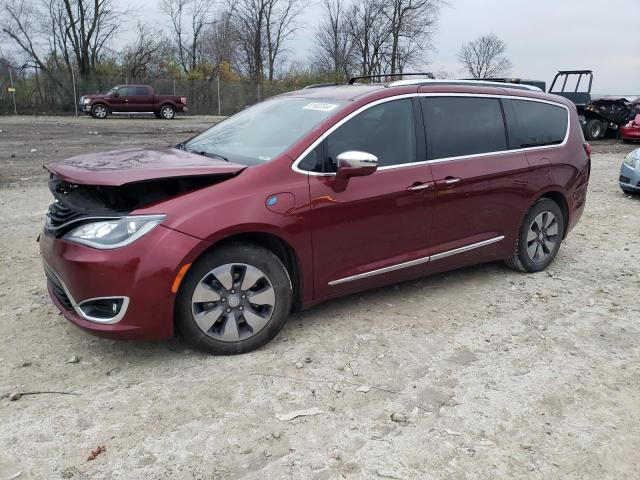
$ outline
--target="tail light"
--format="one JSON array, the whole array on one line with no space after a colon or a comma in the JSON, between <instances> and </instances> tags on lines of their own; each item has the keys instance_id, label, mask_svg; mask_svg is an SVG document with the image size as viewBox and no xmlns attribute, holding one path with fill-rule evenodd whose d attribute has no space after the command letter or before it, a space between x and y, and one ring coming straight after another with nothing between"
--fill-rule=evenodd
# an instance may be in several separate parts
<instances>
[{"instance_id":1,"label":"tail light","mask_svg":"<svg viewBox=\"0 0 640 480\"><path fill-rule=\"evenodd\" d=\"M186 105L187 103L187 97L181 97L180 100L182 104Z\"/></svg>"},{"instance_id":2,"label":"tail light","mask_svg":"<svg viewBox=\"0 0 640 480\"><path fill-rule=\"evenodd\" d=\"M586 142L582 144L584 145L583 146L588 158L587 169L587 181L590 177L591 169L591 158L592 148L590 144Z\"/></svg>"}]
</instances>

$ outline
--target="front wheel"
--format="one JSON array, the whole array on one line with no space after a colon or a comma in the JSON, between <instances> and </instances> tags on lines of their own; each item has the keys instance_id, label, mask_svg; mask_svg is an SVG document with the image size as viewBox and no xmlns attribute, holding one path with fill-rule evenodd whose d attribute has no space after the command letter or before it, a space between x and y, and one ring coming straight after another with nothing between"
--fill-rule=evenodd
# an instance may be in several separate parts
<instances>
[{"instance_id":1,"label":"front wheel","mask_svg":"<svg viewBox=\"0 0 640 480\"><path fill-rule=\"evenodd\" d=\"M99 119L103 119L107 118L108 114L108 110L106 106L102 104L97 104L93 106L91 110L91 114L94 118Z\"/></svg>"},{"instance_id":2,"label":"front wheel","mask_svg":"<svg viewBox=\"0 0 640 480\"><path fill-rule=\"evenodd\" d=\"M179 331L190 344L209 353L223 355L245 353L256 349L268 343L283 327L290 313L293 297L291 280L287 270L278 257L269 250L255 245L238 243L215 248L204 255L190 268L176 299L175 320Z\"/></svg>"},{"instance_id":3,"label":"front wheel","mask_svg":"<svg viewBox=\"0 0 640 480\"><path fill-rule=\"evenodd\" d=\"M565 232L564 218L559 206L555 201L547 198L541 198L528 211L520 228L516 249L512 257L506 260L506 264L513 269L525 272L536 272L546 269L552 262L557 254Z\"/></svg>"},{"instance_id":4,"label":"front wheel","mask_svg":"<svg viewBox=\"0 0 640 480\"><path fill-rule=\"evenodd\" d=\"M169 120L174 118L175 116L175 109L168 105L166 105L162 107L161 106L160 113L161 118Z\"/></svg>"}]
</instances>

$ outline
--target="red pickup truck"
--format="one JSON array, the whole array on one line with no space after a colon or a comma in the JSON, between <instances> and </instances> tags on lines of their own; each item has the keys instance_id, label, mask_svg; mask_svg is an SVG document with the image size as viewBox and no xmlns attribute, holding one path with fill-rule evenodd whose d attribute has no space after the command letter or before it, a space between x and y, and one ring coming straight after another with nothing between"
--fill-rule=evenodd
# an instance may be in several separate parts
<instances>
[{"instance_id":1,"label":"red pickup truck","mask_svg":"<svg viewBox=\"0 0 640 480\"><path fill-rule=\"evenodd\" d=\"M85 95L80 98L80 106L82 111L98 119L104 119L111 113L154 113L157 118L170 120L175 117L176 112L183 112L187 110L187 97L171 95L156 95L152 87L143 85L120 85L114 87L104 94Z\"/></svg>"}]
</instances>

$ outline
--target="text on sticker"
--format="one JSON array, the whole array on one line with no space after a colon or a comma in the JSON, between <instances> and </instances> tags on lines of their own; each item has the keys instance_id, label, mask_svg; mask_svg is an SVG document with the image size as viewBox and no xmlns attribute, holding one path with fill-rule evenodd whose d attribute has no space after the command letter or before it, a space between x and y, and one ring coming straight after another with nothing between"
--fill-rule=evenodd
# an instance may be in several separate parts
<instances>
[{"instance_id":1,"label":"text on sticker","mask_svg":"<svg viewBox=\"0 0 640 480\"><path fill-rule=\"evenodd\" d=\"M304 106L303 109L314 110L324 111L327 112L332 110L336 108L338 105L334 104L324 103L313 102L315 103L310 103Z\"/></svg>"}]
</instances>

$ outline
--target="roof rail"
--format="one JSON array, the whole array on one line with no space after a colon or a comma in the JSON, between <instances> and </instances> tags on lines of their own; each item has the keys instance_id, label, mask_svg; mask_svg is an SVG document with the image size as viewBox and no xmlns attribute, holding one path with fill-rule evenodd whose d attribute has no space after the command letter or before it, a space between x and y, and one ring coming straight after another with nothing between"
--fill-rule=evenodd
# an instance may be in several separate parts
<instances>
[{"instance_id":1,"label":"roof rail","mask_svg":"<svg viewBox=\"0 0 640 480\"><path fill-rule=\"evenodd\" d=\"M303 89L310 89L319 88L333 86L339 85L337 83L333 82L330 82L326 83L312 84L304 87Z\"/></svg>"},{"instance_id":2,"label":"roof rail","mask_svg":"<svg viewBox=\"0 0 640 480\"><path fill-rule=\"evenodd\" d=\"M429 79L435 79L434 75L430 72L412 72L410 73L393 73L389 74L387 73L383 74L371 75L366 75L351 77L348 82L349 86L353 84L358 80L363 79L377 78L384 77L393 77L416 76L424 76Z\"/></svg>"},{"instance_id":3,"label":"roof rail","mask_svg":"<svg viewBox=\"0 0 640 480\"><path fill-rule=\"evenodd\" d=\"M412 79L410 80L402 80L390 83L388 87L412 85L456 85L479 86L484 86L504 88L534 91L543 92L540 88L530 85L506 83L502 82L496 82L477 80L451 80L443 79L444 80L437 79Z\"/></svg>"}]
</instances>

